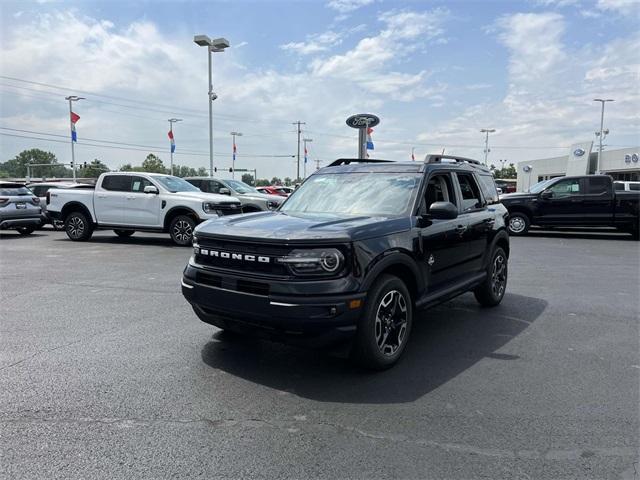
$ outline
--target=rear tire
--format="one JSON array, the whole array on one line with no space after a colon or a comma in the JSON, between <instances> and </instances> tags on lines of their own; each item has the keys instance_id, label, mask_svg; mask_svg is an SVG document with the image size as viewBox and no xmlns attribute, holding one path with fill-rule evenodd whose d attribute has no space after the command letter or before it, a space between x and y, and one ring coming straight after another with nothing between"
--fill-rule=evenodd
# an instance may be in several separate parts
<instances>
[{"instance_id":1,"label":"rear tire","mask_svg":"<svg viewBox=\"0 0 640 480\"><path fill-rule=\"evenodd\" d=\"M114 230L113 230L116 235L122 238L127 238L132 236L135 232L134 230L126 230L116 229Z\"/></svg>"},{"instance_id":2,"label":"rear tire","mask_svg":"<svg viewBox=\"0 0 640 480\"><path fill-rule=\"evenodd\" d=\"M378 278L369 291L364 309L358 322L356 334L351 353L351 358L364 368L378 370L386 369L394 365L400 358L408 341L412 325L413 306L411 296L404 282L395 276L386 274Z\"/></svg>"},{"instance_id":3,"label":"rear tire","mask_svg":"<svg viewBox=\"0 0 640 480\"><path fill-rule=\"evenodd\" d=\"M508 258L504 250L500 247L496 247L494 251L487 269L487 276L483 283L474 290L474 295L476 299L481 305L490 307L498 305L503 299L506 289L508 277Z\"/></svg>"},{"instance_id":4,"label":"rear tire","mask_svg":"<svg viewBox=\"0 0 640 480\"><path fill-rule=\"evenodd\" d=\"M507 227L510 235L517 236L525 235L529 231L530 221L527 215L522 213L517 212L509 215Z\"/></svg>"},{"instance_id":5,"label":"rear tire","mask_svg":"<svg viewBox=\"0 0 640 480\"><path fill-rule=\"evenodd\" d=\"M28 235L34 232L35 228L36 227L18 227L17 230L20 235Z\"/></svg>"},{"instance_id":6,"label":"rear tire","mask_svg":"<svg viewBox=\"0 0 640 480\"><path fill-rule=\"evenodd\" d=\"M87 218L84 213L77 211L79 212L73 212L68 215L65 220L65 230L69 238L73 241L86 241L91 238L93 230L93 225Z\"/></svg>"},{"instance_id":7,"label":"rear tire","mask_svg":"<svg viewBox=\"0 0 640 480\"><path fill-rule=\"evenodd\" d=\"M170 223L169 231L172 241L176 244L182 246L188 246L192 245L193 231L196 225L196 223L193 218L185 215L177 215Z\"/></svg>"}]
</instances>

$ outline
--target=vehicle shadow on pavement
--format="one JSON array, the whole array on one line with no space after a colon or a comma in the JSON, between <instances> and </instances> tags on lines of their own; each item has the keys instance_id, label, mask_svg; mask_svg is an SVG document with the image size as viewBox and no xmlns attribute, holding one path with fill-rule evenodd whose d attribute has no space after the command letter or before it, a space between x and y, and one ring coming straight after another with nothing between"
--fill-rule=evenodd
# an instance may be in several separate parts
<instances>
[{"instance_id":1,"label":"vehicle shadow on pavement","mask_svg":"<svg viewBox=\"0 0 640 480\"><path fill-rule=\"evenodd\" d=\"M304 349L218 332L202 351L202 359L208 365L253 382L317 401L330 402L382 404L412 402L462 373L481 360L488 358L499 361L517 361L520 357L512 349L508 354L496 352L529 327L545 310L547 302L536 298L507 293L502 304L495 308L481 308L470 293L437 307L418 313L404 356L396 366L383 372L370 372L353 365L344 356L338 357L321 351Z\"/></svg>"},{"instance_id":2,"label":"vehicle shadow on pavement","mask_svg":"<svg viewBox=\"0 0 640 480\"><path fill-rule=\"evenodd\" d=\"M35 232L28 235L22 235L17 232L11 232L7 233L0 233L0 240L6 240L25 239L37 237L46 236L46 234L40 233L35 233Z\"/></svg>"},{"instance_id":3,"label":"vehicle shadow on pavement","mask_svg":"<svg viewBox=\"0 0 640 480\"><path fill-rule=\"evenodd\" d=\"M126 238L119 237L114 234L113 236L94 236L85 243L105 244L122 245L155 246L176 248L181 249L185 249L186 252L190 250L186 247L179 246L174 244L169 236L164 237L156 236L146 236L134 234L133 236ZM73 242L65 236L62 238L55 239L59 241Z\"/></svg>"}]
</instances>

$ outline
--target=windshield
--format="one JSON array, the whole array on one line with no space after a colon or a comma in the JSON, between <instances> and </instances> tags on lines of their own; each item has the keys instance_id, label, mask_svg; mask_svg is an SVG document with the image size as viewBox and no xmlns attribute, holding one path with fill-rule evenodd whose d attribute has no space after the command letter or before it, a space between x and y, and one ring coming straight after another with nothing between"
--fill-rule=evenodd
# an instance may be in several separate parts
<instances>
[{"instance_id":1,"label":"windshield","mask_svg":"<svg viewBox=\"0 0 640 480\"><path fill-rule=\"evenodd\" d=\"M23 186L12 186L8 187L0 187L0 195L7 196L28 196L33 194L29 189Z\"/></svg>"},{"instance_id":2,"label":"windshield","mask_svg":"<svg viewBox=\"0 0 640 480\"><path fill-rule=\"evenodd\" d=\"M550 184L553 179L549 179L537 183L532 186L528 189L528 192L533 193L539 193L545 189L548 184Z\"/></svg>"},{"instance_id":3,"label":"windshield","mask_svg":"<svg viewBox=\"0 0 640 480\"><path fill-rule=\"evenodd\" d=\"M397 216L406 214L411 205L421 178L421 174L415 173L369 173L325 174L313 175L300 186L283 205L279 211L291 213L324 213L348 215L387 216Z\"/></svg>"},{"instance_id":4,"label":"windshield","mask_svg":"<svg viewBox=\"0 0 640 480\"><path fill-rule=\"evenodd\" d=\"M224 180L224 182L228 184L233 190L240 194L253 193L257 192L257 190L245 183L241 181L233 180Z\"/></svg>"},{"instance_id":5,"label":"windshield","mask_svg":"<svg viewBox=\"0 0 640 480\"><path fill-rule=\"evenodd\" d=\"M185 180L181 178L173 176L158 176L153 178L161 184L165 188L169 191L174 193L177 192L192 191L197 192L201 190L194 186Z\"/></svg>"}]
</instances>

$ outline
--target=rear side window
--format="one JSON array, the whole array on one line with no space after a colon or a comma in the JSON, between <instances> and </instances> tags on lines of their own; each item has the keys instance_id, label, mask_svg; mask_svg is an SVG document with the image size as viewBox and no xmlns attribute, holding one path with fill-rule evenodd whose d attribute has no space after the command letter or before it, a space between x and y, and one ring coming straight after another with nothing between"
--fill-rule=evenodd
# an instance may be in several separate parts
<instances>
[{"instance_id":1,"label":"rear side window","mask_svg":"<svg viewBox=\"0 0 640 480\"><path fill-rule=\"evenodd\" d=\"M53 187L45 186L33 186L35 187L31 187L31 191L37 196L40 197L44 197L47 191Z\"/></svg>"},{"instance_id":2,"label":"rear side window","mask_svg":"<svg viewBox=\"0 0 640 480\"><path fill-rule=\"evenodd\" d=\"M113 191L129 192L131 189L132 177L127 175L112 175L104 177L102 184L102 188L106 190Z\"/></svg>"},{"instance_id":3,"label":"rear side window","mask_svg":"<svg viewBox=\"0 0 640 480\"><path fill-rule=\"evenodd\" d=\"M462 211L472 210L483 206L479 188L472 174L464 173L456 173L462 195Z\"/></svg>"},{"instance_id":4,"label":"rear side window","mask_svg":"<svg viewBox=\"0 0 640 480\"><path fill-rule=\"evenodd\" d=\"M496 183L491 175L479 175L480 185L485 198L488 204L494 204L499 202L498 193L496 187Z\"/></svg>"},{"instance_id":5,"label":"rear side window","mask_svg":"<svg viewBox=\"0 0 640 480\"><path fill-rule=\"evenodd\" d=\"M625 186L623 183L615 182L614 185L614 190L619 191L623 191L625 190Z\"/></svg>"},{"instance_id":6,"label":"rear side window","mask_svg":"<svg viewBox=\"0 0 640 480\"><path fill-rule=\"evenodd\" d=\"M593 177L591 178L587 178L587 194L601 194L606 193L610 191L610 182L609 178L603 177Z\"/></svg>"},{"instance_id":7,"label":"rear side window","mask_svg":"<svg viewBox=\"0 0 640 480\"><path fill-rule=\"evenodd\" d=\"M638 191L640 191L640 183L630 183L629 186L629 190Z\"/></svg>"}]
</instances>

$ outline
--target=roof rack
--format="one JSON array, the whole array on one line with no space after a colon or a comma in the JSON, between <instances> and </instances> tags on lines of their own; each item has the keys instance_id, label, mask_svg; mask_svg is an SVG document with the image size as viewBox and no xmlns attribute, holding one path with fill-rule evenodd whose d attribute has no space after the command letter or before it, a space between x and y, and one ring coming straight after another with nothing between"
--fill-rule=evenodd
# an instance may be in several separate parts
<instances>
[{"instance_id":1,"label":"roof rack","mask_svg":"<svg viewBox=\"0 0 640 480\"><path fill-rule=\"evenodd\" d=\"M346 158L342 158L334 161L327 166L332 167L342 165L347 165L351 163L393 163L389 160L370 159Z\"/></svg>"},{"instance_id":2,"label":"roof rack","mask_svg":"<svg viewBox=\"0 0 640 480\"><path fill-rule=\"evenodd\" d=\"M481 162L476 160L458 156L448 155L430 154L425 157L424 163L429 164L438 163L442 163L442 159L449 160L453 160L457 162L474 164L480 166L482 166Z\"/></svg>"}]
</instances>

